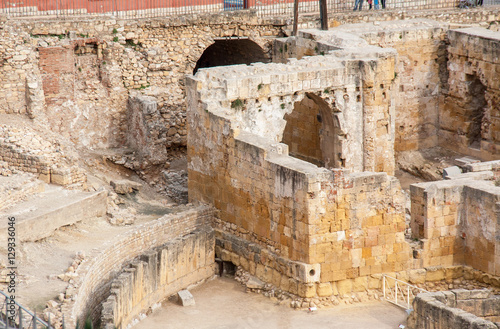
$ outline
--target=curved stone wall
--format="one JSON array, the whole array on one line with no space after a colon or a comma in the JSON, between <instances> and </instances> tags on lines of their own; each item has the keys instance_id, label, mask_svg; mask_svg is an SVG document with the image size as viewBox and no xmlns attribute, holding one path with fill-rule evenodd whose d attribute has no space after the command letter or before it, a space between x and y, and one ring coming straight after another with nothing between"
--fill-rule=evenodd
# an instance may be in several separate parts
<instances>
[{"instance_id":1,"label":"curved stone wall","mask_svg":"<svg viewBox=\"0 0 500 329\"><path fill-rule=\"evenodd\" d=\"M145 223L134 230L118 236L108 242L107 248L94 255L88 255L78 268L75 282L69 285L66 291L66 299L71 299L71 303L64 303L61 310L65 315L67 327L72 328L76 326L77 321L82 323L87 316L98 320L101 316L102 304L110 295L113 280L117 277L124 267L135 259L149 250L154 250L165 245L169 242L187 235L205 226L212 219L213 211L205 206L201 206L175 214L168 214L152 222ZM206 263L209 268L210 257L206 257Z\"/></svg>"},{"instance_id":2,"label":"curved stone wall","mask_svg":"<svg viewBox=\"0 0 500 329\"><path fill-rule=\"evenodd\" d=\"M146 307L162 301L166 297L190 285L211 277L215 272L214 254L215 236L213 229L209 225L204 225L188 234L170 241L161 247L143 254L132 262L111 284L110 294L103 306L100 326L104 329L125 328L130 322L135 317Z\"/></svg>"}]
</instances>

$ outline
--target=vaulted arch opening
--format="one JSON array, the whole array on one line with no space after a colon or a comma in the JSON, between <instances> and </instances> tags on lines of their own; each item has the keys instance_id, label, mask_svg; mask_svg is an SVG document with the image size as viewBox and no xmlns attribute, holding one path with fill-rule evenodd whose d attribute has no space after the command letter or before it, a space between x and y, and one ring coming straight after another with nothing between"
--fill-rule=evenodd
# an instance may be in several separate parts
<instances>
[{"instance_id":1,"label":"vaulted arch opening","mask_svg":"<svg viewBox=\"0 0 500 329\"><path fill-rule=\"evenodd\" d=\"M259 62L267 63L271 61L269 57L258 44L248 39L225 39L223 40L215 40L215 42L205 50L197 62L192 74L195 74L201 68L220 66L243 64L247 64L248 65L252 63Z\"/></svg>"},{"instance_id":2,"label":"vaulted arch opening","mask_svg":"<svg viewBox=\"0 0 500 329\"><path fill-rule=\"evenodd\" d=\"M302 101L295 103L293 111L289 114L285 115L286 124L283 135L282 142L289 146L289 154L295 157L322 167L331 168L340 168L345 166L345 158L342 153L342 145L343 135L337 115L327 102L319 96L312 93L306 93Z\"/></svg>"}]
</instances>

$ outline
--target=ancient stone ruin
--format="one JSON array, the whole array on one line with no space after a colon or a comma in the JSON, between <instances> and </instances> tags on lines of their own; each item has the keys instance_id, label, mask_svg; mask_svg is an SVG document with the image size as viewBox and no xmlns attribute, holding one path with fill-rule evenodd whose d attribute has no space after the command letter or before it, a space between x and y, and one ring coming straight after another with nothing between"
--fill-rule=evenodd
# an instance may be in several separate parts
<instances>
[{"instance_id":1,"label":"ancient stone ruin","mask_svg":"<svg viewBox=\"0 0 500 329\"><path fill-rule=\"evenodd\" d=\"M290 21L258 17L253 12L131 21L100 17L83 20L0 20L0 218L15 217L20 254L29 266L19 272L18 283L27 290L37 288L36 278L48 286L37 294L44 298L42 316L56 327L74 327L88 321L107 329L132 325L156 304L186 288L228 271L242 274L249 290L263 290L297 308L309 305L323 307L354 300L377 299L382 294L384 274L434 292L417 296L407 325L411 328L499 328L497 295L500 290L500 259L497 227L500 204L500 114L500 9L492 7L467 11L380 12L368 18L357 13L332 16L329 31L316 30L318 21L304 19L296 36L290 36ZM37 274L40 258L28 254L59 249L61 262ZM38 296L19 296L21 301L36 309ZM0 239L6 245L9 226L2 221ZM76 253L63 240L71 240L84 250Z\"/></svg>"}]
</instances>

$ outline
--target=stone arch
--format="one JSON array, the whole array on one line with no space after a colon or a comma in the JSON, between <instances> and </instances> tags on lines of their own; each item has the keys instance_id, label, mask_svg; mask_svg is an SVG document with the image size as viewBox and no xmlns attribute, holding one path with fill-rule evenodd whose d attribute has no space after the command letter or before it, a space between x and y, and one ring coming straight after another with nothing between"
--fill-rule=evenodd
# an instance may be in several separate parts
<instances>
[{"instance_id":1,"label":"stone arch","mask_svg":"<svg viewBox=\"0 0 500 329\"><path fill-rule=\"evenodd\" d=\"M342 168L345 164L345 157L342 150L342 144L345 134L343 127L343 120L339 117L340 111L335 105L335 99L331 96L327 96L326 100L318 95L313 93L306 93L304 97L301 101L297 101L294 105L293 111L285 116L286 125L283 134L282 143L288 144L290 155L322 167L331 168Z\"/></svg>"},{"instance_id":2,"label":"stone arch","mask_svg":"<svg viewBox=\"0 0 500 329\"><path fill-rule=\"evenodd\" d=\"M257 62L267 63L271 61L269 56L259 44L247 38L229 38L225 39L216 39L214 43L207 48L205 50L199 58L193 71L194 75L201 68L220 66L243 64L249 64Z\"/></svg>"}]
</instances>

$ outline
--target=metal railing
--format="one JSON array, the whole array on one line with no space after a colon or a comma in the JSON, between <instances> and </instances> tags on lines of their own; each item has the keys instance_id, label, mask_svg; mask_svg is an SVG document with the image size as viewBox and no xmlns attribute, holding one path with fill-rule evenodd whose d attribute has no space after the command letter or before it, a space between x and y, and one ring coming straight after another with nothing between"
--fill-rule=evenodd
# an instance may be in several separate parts
<instances>
[{"instance_id":1,"label":"metal railing","mask_svg":"<svg viewBox=\"0 0 500 329\"><path fill-rule=\"evenodd\" d=\"M407 310L411 310L413 300L418 293L424 293L428 291L417 287L408 283L386 275L383 275L383 291L384 299L394 304Z\"/></svg>"},{"instance_id":2,"label":"metal railing","mask_svg":"<svg viewBox=\"0 0 500 329\"><path fill-rule=\"evenodd\" d=\"M51 329L55 328L50 325L50 319L48 319L48 323L39 318L37 315L21 305L14 300L8 295L2 291L0 291L4 301L0 305L0 329ZM64 317L63 317L62 327L65 329Z\"/></svg>"},{"instance_id":3,"label":"metal railing","mask_svg":"<svg viewBox=\"0 0 500 329\"><path fill-rule=\"evenodd\" d=\"M0 0L0 15L6 15L10 17L49 16L68 17L86 15L111 15L118 18L131 19L135 18L160 17L188 14L205 13L214 13L253 8L261 16L267 16L286 15L291 17L293 10L293 0ZM500 5L500 0L373 0L373 8L377 7L381 10L412 10L466 8L478 6ZM354 10L356 0L327 0L327 7L329 12L333 13L350 12ZM303 14L319 12L319 0L299 0L299 12ZM359 0L362 4L362 10L368 14L370 6L367 0Z\"/></svg>"}]
</instances>

